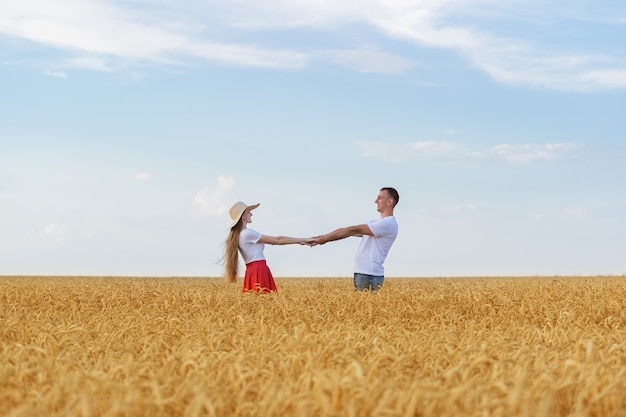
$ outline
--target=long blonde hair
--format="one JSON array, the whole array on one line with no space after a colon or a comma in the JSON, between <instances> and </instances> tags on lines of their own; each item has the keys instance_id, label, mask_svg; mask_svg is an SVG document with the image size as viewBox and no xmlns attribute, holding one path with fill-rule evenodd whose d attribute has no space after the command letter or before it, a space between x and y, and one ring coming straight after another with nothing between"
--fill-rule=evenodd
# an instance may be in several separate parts
<instances>
[{"instance_id":1,"label":"long blonde hair","mask_svg":"<svg viewBox=\"0 0 626 417\"><path fill-rule=\"evenodd\" d=\"M236 283L239 266L239 237L244 225L242 218L240 218L238 222L231 228L225 244L225 253L224 257L225 269L225 277L227 282L232 283Z\"/></svg>"}]
</instances>

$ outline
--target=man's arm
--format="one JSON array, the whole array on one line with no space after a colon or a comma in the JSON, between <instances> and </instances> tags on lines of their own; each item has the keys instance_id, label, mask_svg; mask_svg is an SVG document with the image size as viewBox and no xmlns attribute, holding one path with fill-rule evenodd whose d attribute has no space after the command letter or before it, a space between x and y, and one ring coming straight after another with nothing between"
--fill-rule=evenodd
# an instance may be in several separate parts
<instances>
[{"instance_id":1,"label":"man's arm","mask_svg":"<svg viewBox=\"0 0 626 417\"><path fill-rule=\"evenodd\" d=\"M372 232L367 224L362 224L336 229L326 234L318 236L314 239L317 244L323 244L332 241L340 240L349 237L355 236L360 237L364 235L368 235L373 236Z\"/></svg>"}]
</instances>

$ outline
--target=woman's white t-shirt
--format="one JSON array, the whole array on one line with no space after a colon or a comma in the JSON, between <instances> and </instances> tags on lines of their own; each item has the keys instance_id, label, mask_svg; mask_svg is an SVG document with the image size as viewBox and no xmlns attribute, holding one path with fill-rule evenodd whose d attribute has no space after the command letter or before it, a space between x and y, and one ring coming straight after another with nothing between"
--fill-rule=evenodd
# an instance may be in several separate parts
<instances>
[{"instance_id":1,"label":"woman's white t-shirt","mask_svg":"<svg viewBox=\"0 0 626 417\"><path fill-rule=\"evenodd\" d=\"M367 235L363 235L355 258L354 272L359 273L377 276L384 276L384 269L383 264L390 249L398 234L398 225L395 216L388 216L367 222L367 224L374 236Z\"/></svg>"},{"instance_id":2,"label":"woman's white t-shirt","mask_svg":"<svg viewBox=\"0 0 626 417\"><path fill-rule=\"evenodd\" d=\"M245 228L241 231L239 238L239 248L245 264L255 261L261 260L265 260L264 253L263 254L265 244L258 242L262 235L261 233L253 229Z\"/></svg>"}]
</instances>

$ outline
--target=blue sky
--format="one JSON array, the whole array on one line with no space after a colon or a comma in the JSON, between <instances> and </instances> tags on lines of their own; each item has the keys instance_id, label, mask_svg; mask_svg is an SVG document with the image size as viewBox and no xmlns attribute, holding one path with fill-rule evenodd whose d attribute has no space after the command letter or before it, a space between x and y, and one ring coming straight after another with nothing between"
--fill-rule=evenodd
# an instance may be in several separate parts
<instances>
[{"instance_id":1,"label":"blue sky","mask_svg":"<svg viewBox=\"0 0 626 417\"><path fill-rule=\"evenodd\" d=\"M230 1L2 0L0 12L0 275L218 276L229 221L227 210L235 201L260 202L251 226L268 235L311 236L378 217L374 201L380 187L395 186L402 196L395 212L401 229L385 265L387 276L626 275L626 117L626 5L616 1L445 1ZM265 253L276 277L351 277L357 237L315 247L267 246Z\"/></svg>"}]
</instances>

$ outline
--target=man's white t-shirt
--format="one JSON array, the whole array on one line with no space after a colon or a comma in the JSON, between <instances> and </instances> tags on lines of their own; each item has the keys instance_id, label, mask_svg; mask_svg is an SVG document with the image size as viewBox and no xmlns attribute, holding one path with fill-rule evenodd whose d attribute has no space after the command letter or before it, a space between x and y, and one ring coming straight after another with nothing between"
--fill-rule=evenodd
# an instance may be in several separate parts
<instances>
[{"instance_id":1,"label":"man's white t-shirt","mask_svg":"<svg viewBox=\"0 0 626 417\"><path fill-rule=\"evenodd\" d=\"M363 235L355 257L354 272L359 273L377 276L384 276L384 269L383 264L388 253L398 234L398 225L395 216L388 216L367 222L367 224L374 236L367 235Z\"/></svg>"},{"instance_id":2,"label":"man's white t-shirt","mask_svg":"<svg viewBox=\"0 0 626 417\"><path fill-rule=\"evenodd\" d=\"M261 260L265 260L264 253L263 254L265 244L258 242L262 235L261 233L253 229L245 228L241 231L239 238L239 248L245 264L255 261Z\"/></svg>"}]
</instances>

